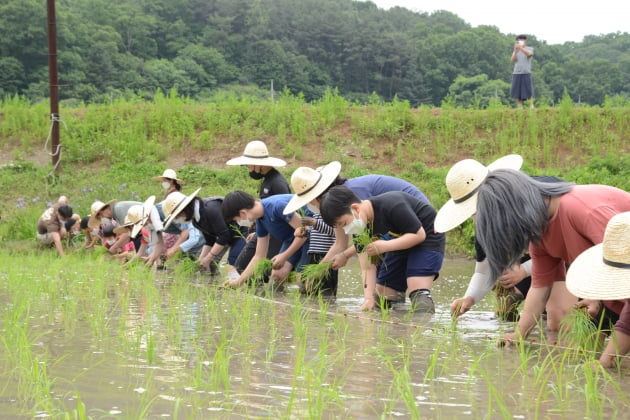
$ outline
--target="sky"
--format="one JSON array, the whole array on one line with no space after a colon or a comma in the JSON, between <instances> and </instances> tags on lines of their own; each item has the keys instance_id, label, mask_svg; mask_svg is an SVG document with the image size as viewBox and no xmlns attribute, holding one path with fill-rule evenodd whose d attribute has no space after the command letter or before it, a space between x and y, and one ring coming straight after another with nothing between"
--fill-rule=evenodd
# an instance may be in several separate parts
<instances>
[{"instance_id":1,"label":"sky","mask_svg":"<svg viewBox=\"0 0 630 420\"><path fill-rule=\"evenodd\" d=\"M630 32L630 0L526 0L520 1L487 0L370 0L383 10L395 6L400 6L414 11L431 13L437 10L447 10L457 15L472 26L489 25L498 27L502 34L522 34L533 35L539 40L543 40L550 44L561 44L568 41L580 42L585 35L597 35L615 32Z\"/></svg>"}]
</instances>

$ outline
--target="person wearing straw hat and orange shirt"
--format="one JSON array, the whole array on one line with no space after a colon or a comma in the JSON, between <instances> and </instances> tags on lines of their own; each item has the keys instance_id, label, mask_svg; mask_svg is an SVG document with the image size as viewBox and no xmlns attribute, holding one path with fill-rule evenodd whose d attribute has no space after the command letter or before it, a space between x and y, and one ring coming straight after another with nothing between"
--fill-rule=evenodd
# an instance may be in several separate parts
<instances>
[{"instance_id":1,"label":"person wearing straw hat and orange shirt","mask_svg":"<svg viewBox=\"0 0 630 420\"><path fill-rule=\"evenodd\" d=\"M247 144L242 155L227 161L226 165L233 166L238 165L247 167L250 177L255 180L262 180L259 189L258 199L263 199L274 195L291 193L289 185L286 179L277 169L286 166L286 162L281 159L270 156L266 144L260 140L253 140ZM235 267L238 272L242 272L246 267L253 256L254 256L257 242L255 232L252 232L247 238L246 244L235 263ZM267 257L271 258L279 252L282 242L276 238L270 236Z\"/></svg>"},{"instance_id":2,"label":"person wearing straw hat and orange shirt","mask_svg":"<svg viewBox=\"0 0 630 420\"><path fill-rule=\"evenodd\" d=\"M531 287L527 295L515 332L504 335L498 344L510 344L519 339L525 338L537 324L546 306L548 314L547 325L550 330L558 330L561 317L550 318L550 308L562 315L568 313L577 298L562 301L556 300L552 308L550 306L556 284L565 282L566 267L571 265L577 256L588 248L602 242L607 223L615 214L630 211L630 193L611 186L601 185L576 185L568 182L548 183L536 181L526 174L512 169L498 169L489 173L478 188L475 224L476 235L488 258L491 278L495 278L515 263L529 244L529 253L532 259Z\"/></svg>"},{"instance_id":3,"label":"person wearing straw hat and orange shirt","mask_svg":"<svg viewBox=\"0 0 630 420\"><path fill-rule=\"evenodd\" d=\"M499 304L496 312L499 319L513 321L518 319L518 304L527 295L531 282L531 260L528 255L523 256L519 262L505 271L497 280L490 278L488 262L484 251L475 238L476 261L475 269L464 297L456 299L451 305L451 309L454 315L458 316L470 310L474 304L482 300L492 288L501 285L497 290ZM509 168L518 170L522 166L523 160L521 156L516 154L511 154L498 159L486 167L475 159L465 159L456 163L448 172L446 178L446 186L451 197L440 209L436 217L435 227L438 232L447 232L460 225L475 214L478 188L489 173L495 169ZM558 182L563 180L553 177L536 177L547 182ZM558 283L557 288L564 286ZM564 294L558 291L559 297Z\"/></svg>"},{"instance_id":4,"label":"person wearing straw hat and orange shirt","mask_svg":"<svg viewBox=\"0 0 630 420\"><path fill-rule=\"evenodd\" d=\"M584 299L577 305L588 308L588 312L592 317L596 318L602 310L602 305L620 316L614 326L614 331L598 361L605 367L612 367L621 361L621 356L625 356L630 350L630 211L614 215L607 224L604 235L603 242L585 250L573 262L567 272L566 281L568 290L575 295Z\"/></svg>"},{"instance_id":5,"label":"person wearing straw hat and orange shirt","mask_svg":"<svg viewBox=\"0 0 630 420\"><path fill-rule=\"evenodd\" d=\"M179 192L171 193L163 203L163 210L166 217L163 225L167 227L174 222L182 225L190 223L202 233L205 242L199 256L199 264L213 274L217 272L220 260L229 247L228 264L233 265L244 244L244 240L236 223L226 223L222 214L223 197L214 197L203 199L196 197L201 188L199 188L191 194L187 196Z\"/></svg>"}]
</instances>

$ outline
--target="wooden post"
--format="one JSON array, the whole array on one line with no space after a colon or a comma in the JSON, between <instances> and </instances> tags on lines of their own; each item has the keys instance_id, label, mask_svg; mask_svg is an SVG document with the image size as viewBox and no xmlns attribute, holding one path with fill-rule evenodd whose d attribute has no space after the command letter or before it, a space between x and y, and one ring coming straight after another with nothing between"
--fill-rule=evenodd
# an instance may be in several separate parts
<instances>
[{"instance_id":1,"label":"wooden post","mask_svg":"<svg viewBox=\"0 0 630 420\"><path fill-rule=\"evenodd\" d=\"M59 162L61 149L59 131L59 99L58 90L59 86L58 82L57 59L56 27L55 4L55 0L47 0L48 42L49 87L50 93L51 133L52 145L51 149L52 161L55 173L60 170L60 166Z\"/></svg>"}]
</instances>

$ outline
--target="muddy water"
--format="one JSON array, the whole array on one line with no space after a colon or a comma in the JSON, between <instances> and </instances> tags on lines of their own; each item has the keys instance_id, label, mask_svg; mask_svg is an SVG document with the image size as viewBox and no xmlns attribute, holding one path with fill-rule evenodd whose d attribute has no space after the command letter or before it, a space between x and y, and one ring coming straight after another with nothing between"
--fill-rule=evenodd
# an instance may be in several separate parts
<instances>
[{"instance_id":1,"label":"muddy water","mask_svg":"<svg viewBox=\"0 0 630 420\"><path fill-rule=\"evenodd\" d=\"M487 298L453 325L449 313L449 303L464 292L474 264L468 261L448 261L432 292L437 307L435 316L409 314L404 304L387 313L358 313L362 291L356 264L341 271L338 299L324 303L300 300L293 289L278 297L254 297L238 292L223 292L203 279L190 280L186 287L162 274L154 280L155 294L144 293L128 296L112 289L106 320L96 326L87 313L69 323L62 311L52 314L32 308L32 334L37 336L35 350L47 361L47 374L55 380L51 390L53 406L73 410L79 398L92 418L435 418L547 418L606 417L629 418L623 409L630 386L627 371L614 376L614 385L597 384L592 388L580 373L580 362L570 363L560 370L550 357L554 351L529 342L525 356L514 349L496 349L494 339L512 325L500 322L493 316L493 300ZM17 385L8 381L0 394L0 412L7 418L47 417L44 411L25 411L14 394Z\"/></svg>"}]
</instances>

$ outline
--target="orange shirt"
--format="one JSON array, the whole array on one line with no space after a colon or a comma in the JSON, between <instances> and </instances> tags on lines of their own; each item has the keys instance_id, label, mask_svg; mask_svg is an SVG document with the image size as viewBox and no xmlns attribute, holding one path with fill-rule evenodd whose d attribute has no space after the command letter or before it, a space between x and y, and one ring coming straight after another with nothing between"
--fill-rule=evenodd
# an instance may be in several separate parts
<instances>
[{"instance_id":1,"label":"orange shirt","mask_svg":"<svg viewBox=\"0 0 630 420\"><path fill-rule=\"evenodd\" d=\"M566 274L566 267L572 263L579 254L594 245L602 242L607 223L614 215L623 212L630 211L630 193L617 188L601 185L575 185L571 191L561 196L557 210L548 223L540 244L529 244L529 250L532 260L532 287L542 287L552 285L554 281L564 279Z\"/></svg>"}]
</instances>

